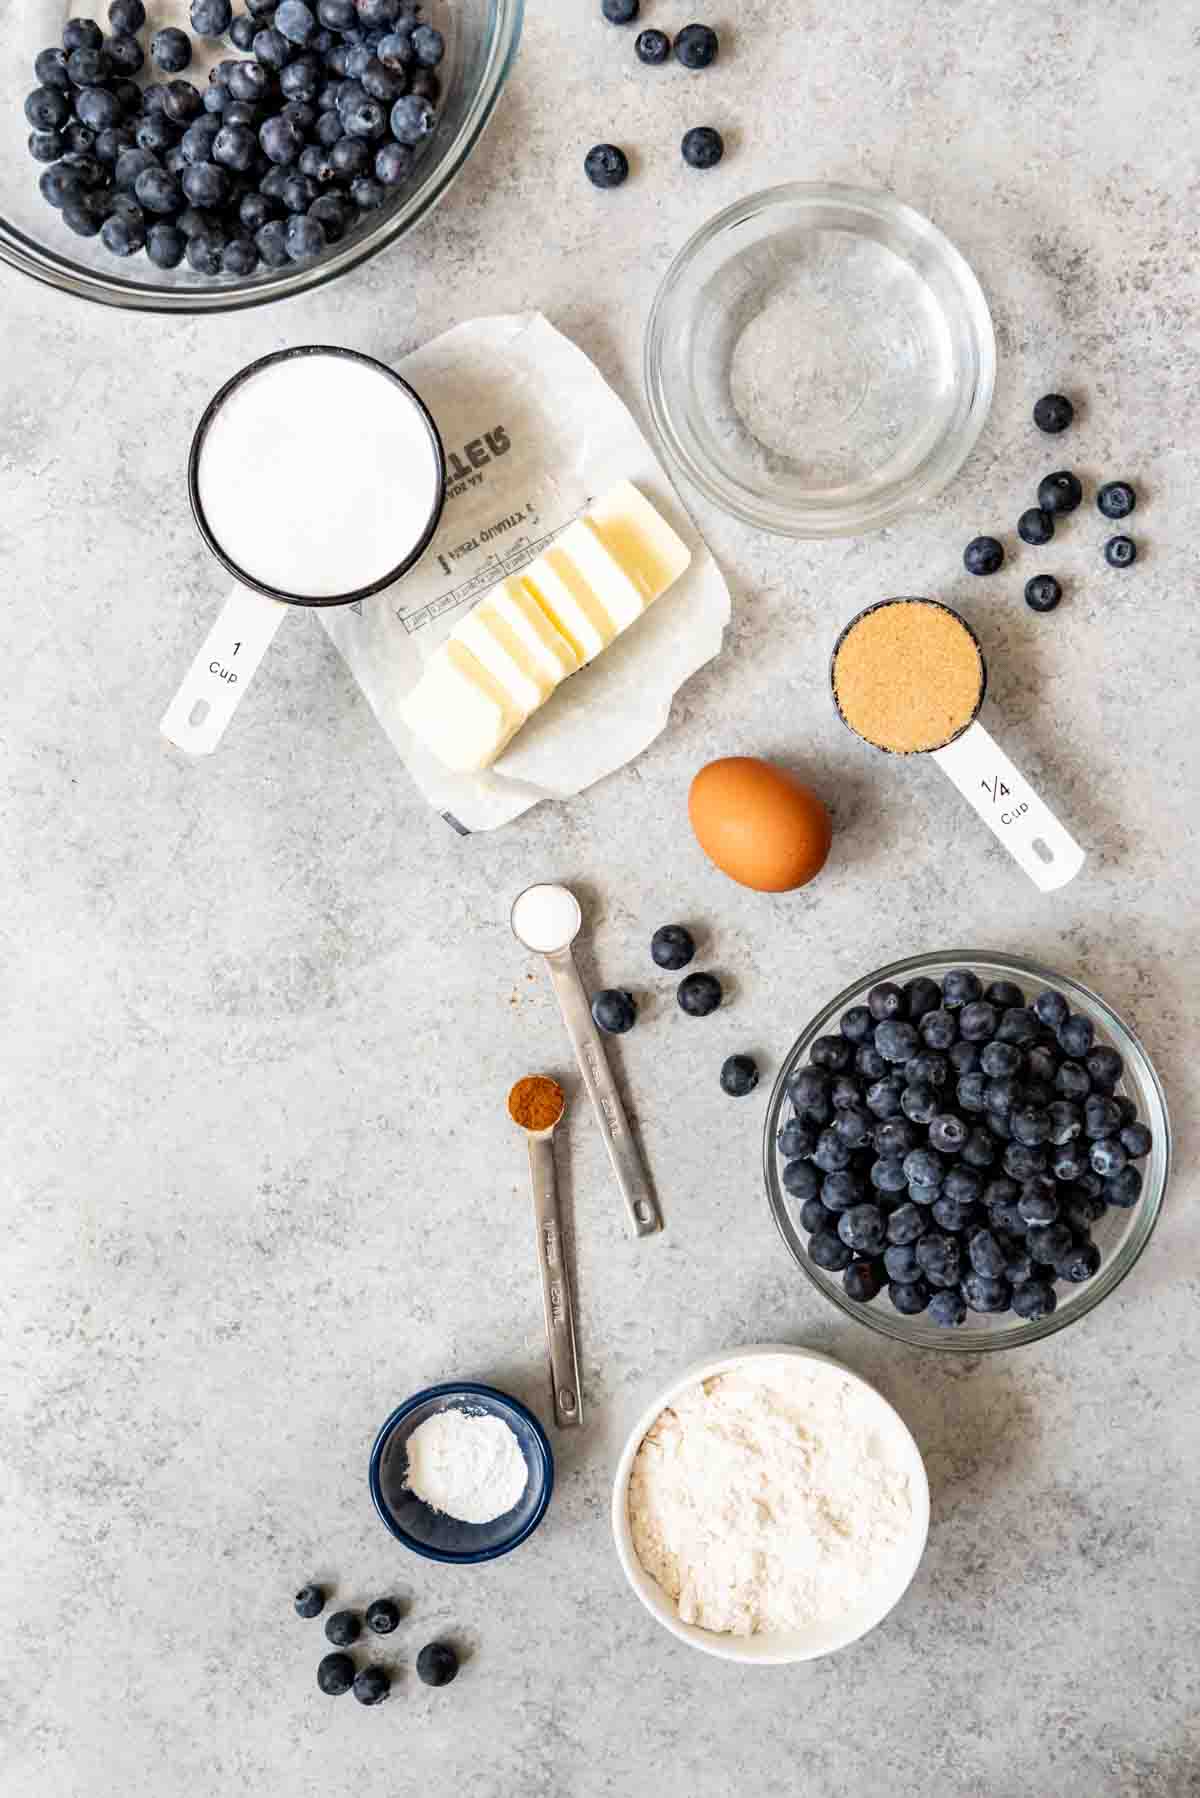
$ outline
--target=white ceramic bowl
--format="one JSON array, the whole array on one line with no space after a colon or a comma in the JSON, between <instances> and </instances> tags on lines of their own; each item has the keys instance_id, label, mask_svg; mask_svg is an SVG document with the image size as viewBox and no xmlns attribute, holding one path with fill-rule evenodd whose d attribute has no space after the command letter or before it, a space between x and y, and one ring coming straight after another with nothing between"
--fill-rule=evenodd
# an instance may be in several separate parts
<instances>
[{"instance_id":1,"label":"white ceramic bowl","mask_svg":"<svg viewBox=\"0 0 1200 1798\"><path fill-rule=\"evenodd\" d=\"M925 1468L918 1446L898 1413L869 1383L830 1356L788 1345L767 1344L743 1348L691 1367L654 1398L640 1416L626 1442L617 1465L612 1496L612 1526L618 1557L632 1590L655 1619L681 1641L716 1657L744 1664L775 1665L816 1659L845 1647L871 1630L892 1610L910 1584L921 1559L929 1530L929 1490ZM862 1389L864 1403L875 1408L880 1429L887 1433L909 1478L912 1497L911 1535L889 1572L870 1599L853 1608L834 1623L824 1622L800 1631L767 1633L746 1637L719 1634L682 1622L671 1599L642 1568L634 1548L628 1515L628 1490L633 1464L642 1440L661 1412L688 1387L733 1370L746 1371L747 1363L785 1357L832 1365Z\"/></svg>"}]
</instances>

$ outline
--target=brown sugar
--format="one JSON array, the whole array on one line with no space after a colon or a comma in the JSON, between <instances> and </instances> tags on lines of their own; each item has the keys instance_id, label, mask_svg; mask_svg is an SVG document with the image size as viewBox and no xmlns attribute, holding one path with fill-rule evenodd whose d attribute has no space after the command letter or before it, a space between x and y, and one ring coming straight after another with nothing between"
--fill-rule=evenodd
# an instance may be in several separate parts
<instances>
[{"instance_id":1,"label":"brown sugar","mask_svg":"<svg viewBox=\"0 0 1200 1798\"><path fill-rule=\"evenodd\" d=\"M563 1112L565 1102L562 1088L548 1076L532 1075L521 1079L511 1089L508 1098L508 1110L513 1121L523 1129L537 1131L552 1128L559 1120Z\"/></svg>"},{"instance_id":2,"label":"brown sugar","mask_svg":"<svg viewBox=\"0 0 1200 1798\"><path fill-rule=\"evenodd\" d=\"M852 730L874 746L898 753L913 753L941 747L961 732L972 720L982 697L985 675L980 649L965 623L950 609L925 599L902 599L871 607L850 624L835 651L832 677L835 699L842 717Z\"/></svg>"}]
</instances>

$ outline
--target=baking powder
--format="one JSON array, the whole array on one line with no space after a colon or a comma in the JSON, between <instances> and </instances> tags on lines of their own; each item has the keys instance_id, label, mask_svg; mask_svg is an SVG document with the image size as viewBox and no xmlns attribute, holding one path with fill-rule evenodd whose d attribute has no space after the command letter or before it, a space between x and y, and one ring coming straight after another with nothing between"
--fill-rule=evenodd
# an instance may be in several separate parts
<instances>
[{"instance_id":1,"label":"baking powder","mask_svg":"<svg viewBox=\"0 0 1200 1798\"><path fill-rule=\"evenodd\" d=\"M643 1568L675 1602L681 1620L712 1631L742 1636L795 1629L841 1617L872 1595L912 1534L912 1498L898 1443L884 1404L836 1367L781 1358L755 1363L689 1388L661 1413L641 1443L631 1474L627 1506L635 1551Z\"/></svg>"},{"instance_id":2,"label":"baking powder","mask_svg":"<svg viewBox=\"0 0 1200 1798\"><path fill-rule=\"evenodd\" d=\"M430 1507L460 1521L481 1525L504 1515L516 1505L524 1492L529 1472L515 1432L502 1418L450 1408L425 1418L408 1439L405 1486Z\"/></svg>"}]
</instances>

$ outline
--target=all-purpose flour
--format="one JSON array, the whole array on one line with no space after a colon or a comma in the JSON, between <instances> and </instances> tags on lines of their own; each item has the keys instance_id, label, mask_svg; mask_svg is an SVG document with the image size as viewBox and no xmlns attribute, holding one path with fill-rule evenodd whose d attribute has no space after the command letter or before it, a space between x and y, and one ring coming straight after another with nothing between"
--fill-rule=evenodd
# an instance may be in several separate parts
<instances>
[{"instance_id":1,"label":"all-purpose flour","mask_svg":"<svg viewBox=\"0 0 1200 1798\"><path fill-rule=\"evenodd\" d=\"M913 1517L910 1488L882 1403L835 1367L780 1359L753 1364L690 1388L661 1413L643 1440L633 1465L627 1502L634 1546L643 1568L675 1602L681 1619L714 1632L741 1635L792 1629L842 1616L871 1594L909 1537Z\"/></svg>"},{"instance_id":2,"label":"all-purpose flour","mask_svg":"<svg viewBox=\"0 0 1200 1798\"><path fill-rule=\"evenodd\" d=\"M408 1467L404 1482L407 1488L432 1508L465 1523L484 1524L505 1514L519 1502L527 1484L528 1469L515 1433L501 1417L471 1413L452 1408L429 1416L413 1432L406 1443Z\"/></svg>"}]
</instances>

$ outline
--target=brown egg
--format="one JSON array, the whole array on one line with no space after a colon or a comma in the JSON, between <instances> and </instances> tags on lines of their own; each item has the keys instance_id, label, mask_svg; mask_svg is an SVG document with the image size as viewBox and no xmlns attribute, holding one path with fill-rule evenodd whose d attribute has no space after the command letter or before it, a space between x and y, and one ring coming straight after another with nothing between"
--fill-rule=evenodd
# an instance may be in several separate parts
<instances>
[{"instance_id":1,"label":"brown egg","mask_svg":"<svg viewBox=\"0 0 1200 1798\"><path fill-rule=\"evenodd\" d=\"M760 892L791 891L809 882L823 867L830 849L832 833L830 815L819 797L790 772L773 764L750 757L730 757L710 762L693 779L689 795L689 818L697 840L708 858L733 881Z\"/></svg>"}]
</instances>

